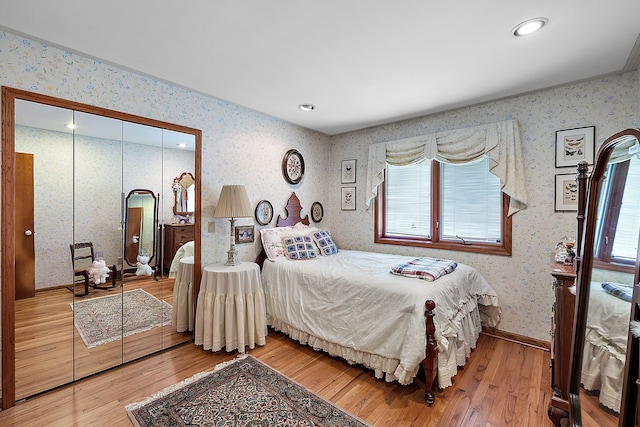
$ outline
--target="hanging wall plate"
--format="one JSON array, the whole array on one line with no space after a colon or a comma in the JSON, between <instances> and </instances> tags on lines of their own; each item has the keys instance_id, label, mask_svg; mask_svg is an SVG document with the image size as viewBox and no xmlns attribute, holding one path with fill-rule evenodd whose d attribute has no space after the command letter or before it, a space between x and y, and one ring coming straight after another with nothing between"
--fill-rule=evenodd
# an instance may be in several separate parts
<instances>
[{"instance_id":1,"label":"hanging wall plate","mask_svg":"<svg viewBox=\"0 0 640 427\"><path fill-rule=\"evenodd\" d=\"M284 156L282 164L283 174L286 181L291 184L298 184L303 177L305 169L304 160L301 154L295 149L290 149Z\"/></svg>"},{"instance_id":2,"label":"hanging wall plate","mask_svg":"<svg viewBox=\"0 0 640 427\"><path fill-rule=\"evenodd\" d=\"M273 218L273 209L272 205L269 201L265 200L261 200L256 207L255 212L255 217L257 222L261 225L268 225Z\"/></svg>"},{"instance_id":3,"label":"hanging wall plate","mask_svg":"<svg viewBox=\"0 0 640 427\"><path fill-rule=\"evenodd\" d=\"M321 221L323 218L323 208L322 204L318 202L314 202L312 205L311 210L311 214L313 221L317 223Z\"/></svg>"}]
</instances>

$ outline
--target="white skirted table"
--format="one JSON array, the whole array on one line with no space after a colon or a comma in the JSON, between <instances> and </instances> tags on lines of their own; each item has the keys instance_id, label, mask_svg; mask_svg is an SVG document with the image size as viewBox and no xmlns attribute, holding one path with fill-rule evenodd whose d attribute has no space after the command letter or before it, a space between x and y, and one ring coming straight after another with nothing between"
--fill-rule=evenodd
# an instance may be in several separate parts
<instances>
[{"instance_id":1,"label":"white skirted table","mask_svg":"<svg viewBox=\"0 0 640 427\"><path fill-rule=\"evenodd\" d=\"M194 299L193 292L194 256L190 256L180 259L177 270L173 291L172 325L175 327L177 332L194 331L194 314L193 305Z\"/></svg>"},{"instance_id":2,"label":"white skirted table","mask_svg":"<svg viewBox=\"0 0 640 427\"><path fill-rule=\"evenodd\" d=\"M265 345L267 332L264 294L262 289L259 265L249 262L244 262L236 266L227 266L219 264L209 265L204 268L197 303L195 329L195 345L202 345L205 350L219 351L225 346L227 353L237 348L240 353L244 353L246 345L252 350L257 345Z\"/></svg>"}]
</instances>

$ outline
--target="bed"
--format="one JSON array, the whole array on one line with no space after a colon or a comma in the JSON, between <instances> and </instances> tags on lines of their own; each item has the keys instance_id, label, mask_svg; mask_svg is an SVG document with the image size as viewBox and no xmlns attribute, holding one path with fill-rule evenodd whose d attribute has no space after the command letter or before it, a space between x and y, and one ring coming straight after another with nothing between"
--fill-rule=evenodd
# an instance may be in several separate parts
<instances>
[{"instance_id":1,"label":"bed","mask_svg":"<svg viewBox=\"0 0 640 427\"><path fill-rule=\"evenodd\" d=\"M614 295L616 290L621 290L630 297L632 290L632 285L612 284L614 288L607 291L599 281L592 281L590 291L581 379L584 389L592 393L597 392L601 404L619 413L622 394L628 334L629 330L629 318L631 310L631 302Z\"/></svg>"},{"instance_id":2,"label":"bed","mask_svg":"<svg viewBox=\"0 0 640 427\"><path fill-rule=\"evenodd\" d=\"M277 228L260 230L264 250L258 260L262 267L261 277L266 299L267 324L301 343L373 370L376 377L405 384L412 383L420 368L424 371L425 397L428 404L434 403L434 384L441 388L450 386L459 366L463 366L476 344L482 324L492 327L499 322L500 308L496 293L476 270L464 264L458 264L454 270L432 281L404 277L389 273L392 267L412 261L415 257L340 249L329 255L319 255L311 259L293 260L286 256L278 256L278 244L284 236L304 236L323 229L309 226L308 217L300 218L301 204L294 192L286 205L287 218L278 217Z\"/></svg>"}]
</instances>

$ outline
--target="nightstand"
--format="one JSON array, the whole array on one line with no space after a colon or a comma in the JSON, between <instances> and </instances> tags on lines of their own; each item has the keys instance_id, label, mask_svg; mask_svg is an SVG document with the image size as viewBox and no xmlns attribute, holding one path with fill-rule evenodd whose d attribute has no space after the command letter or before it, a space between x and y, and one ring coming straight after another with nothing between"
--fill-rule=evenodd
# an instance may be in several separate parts
<instances>
[{"instance_id":1,"label":"nightstand","mask_svg":"<svg viewBox=\"0 0 640 427\"><path fill-rule=\"evenodd\" d=\"M206 266L203 271L197 303L195 327L195 345L203 345L204 350L218 351L225 347L227 352L237 349L241 353L245 353L245 347L252 349L257 345L265 345L267 332L266 321L265 301L260 278L260 268L256 263L244 262L235 266L228 266L220 264L214 264Z\"/></svg>"}]
</instances>

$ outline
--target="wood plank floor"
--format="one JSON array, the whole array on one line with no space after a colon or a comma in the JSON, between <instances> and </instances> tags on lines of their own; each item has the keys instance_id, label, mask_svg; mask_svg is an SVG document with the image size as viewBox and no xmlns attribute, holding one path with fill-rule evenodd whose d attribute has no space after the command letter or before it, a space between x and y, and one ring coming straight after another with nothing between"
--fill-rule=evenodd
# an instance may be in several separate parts
<instances>
[{"instance_id":1,"label":"wood plank floor","mask_svg":"<svg viewBox=\"0 0 640 427\"><path fill-rule=\"evenodd\" d=\"M455 376L453 386L436 393L436 403L431 407L426 406L421 389L416 385L403 386L376 379L370 371L300 345L282 334L270 331L266 345L249 351L251 355L264 362L323 397L374 426L553 426L546 415L550 399L549 352L483 334L467 365ZM10 409L0 412L0 426L132 426L124 409L125 405L142 400L160 390L199 372L212 370L218 363L234 358L238 353L204 351L190 342L164 352L144 358L25 400Z\"/></svg>"}]
</instances>

